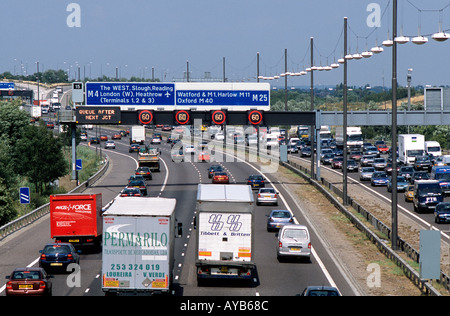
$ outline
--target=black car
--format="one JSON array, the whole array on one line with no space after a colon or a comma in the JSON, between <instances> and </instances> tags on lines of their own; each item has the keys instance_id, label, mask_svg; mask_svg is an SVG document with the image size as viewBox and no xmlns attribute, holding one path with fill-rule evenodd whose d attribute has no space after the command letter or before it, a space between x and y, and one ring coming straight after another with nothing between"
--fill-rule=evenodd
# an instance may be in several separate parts
<instances>
[{"instance_id":1,"label":"black car","mask_svg":"<svg viewBox=\"0 0 450 316\"><path fill-rule=\"evenodd\" d=\"M419 156L418 158L417 156L414 165L414 169L417 170L424 170L431 171L432 165L432 163L429 157L427 156Z\"/></svg>"},{"instance_id":2,"label":"black car","mask_svg":"<svg viewBox=\"0 0 450 316\"><path fill-rule=\"evenodd\" d=\"M80 264L79 263L80 258L79 253L71 243L50 243L45 245L44 249L40 251L39 266L47 271L55 269L59 270L66 271L68 265L72 263Z\"/></svg>"},{"instance_id":3,"label":"black car","mask_svg":"<svg viewBox=\"0 0 450 316\"><path fill-rule=\"evenodd\" d=\"M135 175L141 175L145 178L144 179L152 180L152 173L150 168L148 167L138 167L135 172Z\"/></svg>"},{"instance_id":4,"label":"black car","mask_svg":"<svg viewBox=\"0 0 450 316\"><path fill-rule=\"evenodd\" d=\"M142 195L147 196L147 188L145 182L146 181L140 180L132 180L128 182L127 188L139 188L139 191L140 189Z\"/></svg>"},{"instance_id":5,"label":"black car","mask_svg":"<svg viewBox=\"0 0 450 316\"><path fill-rule=\"evenodd\" d=\"M131 153L132 152L139 152L140 148L139 144L131 144L129 148L129 152Z\"/></svg>"},{"instance_id":6,"label":"black car","mask_svg":"<svg viewBox=\"0 0 450 316\"><path fill-rule=\"evenodd\" d=\"M90 140L90 144L100 144L100 140L99 137L91 137Z\"/></svg>"},{"instance_id":7,"label":"black car","mask_svg":"<svg viewBox=\"0 0 450 316\"><path fill-rule=\"evenodd\" d=\"M408 180L410 180L414 175L415 171L413 167L408 166L404 166L400 168L398 176L403 176Z\"/></svg>"},{"instance_id":8,"label":"black car","mask_svg":"<svg viewBox=\"0 0 450 316\"><path fill-rule=\"evenodd\" d=\"M223 171L223 169L221 165L212 165L208 170L208 178L212 178L213 177L215 172L218 171Z\"/></svg>"},{"instance_id":9,"label":"black car","mask_svg":"<svg viewBox=\"0 0 450 316\"><path fill-rule=\"evenodd\" d=\"M435 222L438 223L450 223L450 203L448 202L442 202L437 205L435 210L434 212Z\"/></svg>"}]
</instances>

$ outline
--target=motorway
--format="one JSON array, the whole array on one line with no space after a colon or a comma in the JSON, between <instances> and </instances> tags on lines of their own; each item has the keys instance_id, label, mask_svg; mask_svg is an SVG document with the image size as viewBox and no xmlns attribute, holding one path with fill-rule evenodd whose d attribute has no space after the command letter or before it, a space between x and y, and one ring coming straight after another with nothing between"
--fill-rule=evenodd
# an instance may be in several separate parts
<instances>
[{"instance_id":1,"label":"motorway","mask_svg":"<svg viewBox=\"0 0 450 316\"><path fill-rule=\"evenodd\" d=\"M369 181L360 181L359 172L348 172L349 197L350 196L361 204L361 196L372 195L378 203L380 210L382 204L386 204L390 215L392 200L392 193L387 191L386 186L380 186L372 187ZM406 202L404 198L404 192L398 192L398 210L400 214L413 221L422 229L429 229L436 230L441 232L441 237L443 242L450 243L450 224L436 224L434 220L434 213L415 213L412 202ZM337 179L342 183L342 174L341 170L334 170L329 166L321 165L321 177L333 182ZM299 162L305 167L310 168L310 160L308 159L301 158L297 155L290 155L290 159L294 161ZM419 240L418 233L417 236L399 236L408 240L414 239ZM449 198L447 195L444 199L445 203L449 201Z\"/></svg>"},{"instance_id":2,"label":"motorway","mask_svg":"<svg viewBox=\"0 0 450 316\"><path fill-rule=\"evenodd\" d=\"M183 223L183 238L176 239L175 250L174 295L183 296L291 296L300 293L308 285L329 285L337 287L344 296L361 295L351 280L342 273L342 269L323 244L320 238L303 215L303 210L282 185L273 181L271 174L265 174L271 185L275 186L281 197L277 209L289 209L295 216L297 221L308 226L312 236L313 256L310 262L279 262L276 257L276 241L275 234L266 231L266 216L275 207L269 206L257 206L255 212L255 259L257 270L251 285L215 283L209 286L198 287L196 279L195 258L195 234L193 222L197 187L198 183L210 183L207 173L208 167L213 163L201 163L193 162L173 163L170 157L170 145L165 143L165 137L161 146L162 172L153 174L153 180L148 181L149 196L156 197L177 198L176 218ZM4 295L5 276L17 267L38 265L39 250L47 243L51 242L49 214L33 224L0 241L0 257L2 261L0 265L0 295ZM114 199L126 184L128 178L137 166L137 153L128 153L129 139L125 137L121 140L116 140L116 150L101 149L110 157L110 168L103 177L92 186L88 188L87 193L102 193L104 206ZM55 274L53 281L53 296L102 296L101 285L101 253L83 253L80 262L81 269L79 274ZM220 163L228 171L232 183L245 184L247 176L260 172L253 164L237 159L231 162L229 158ZM102 128L102 132L111 136L114 130ZM90 131L89 137L95 132Z\"/></svg>"}]
</instances>

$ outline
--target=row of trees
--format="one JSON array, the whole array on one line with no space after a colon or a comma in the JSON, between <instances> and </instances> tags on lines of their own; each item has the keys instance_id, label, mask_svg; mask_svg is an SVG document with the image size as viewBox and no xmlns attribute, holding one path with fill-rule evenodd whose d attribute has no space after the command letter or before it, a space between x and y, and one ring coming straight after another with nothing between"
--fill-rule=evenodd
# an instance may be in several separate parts
<instances>
[{"instance_id":1,"label":"row of trees","mask_svg":"<svg viewBox=\"0 0 450 316\"><path fill-rule=\"evenodd\" d=\"M43 124L39 126L34 125L30 125L30 118L28 113L19 109L20 101L13 102L0 102L0 226L14 219L17 215L17 208L19 187L30 185L33 193L42 194L49 186L49 184L67 173L68 167L63 155L62 148L62 142L58 139L54 137L52 132L46 128Z\"/></svg>"}]
</instances>

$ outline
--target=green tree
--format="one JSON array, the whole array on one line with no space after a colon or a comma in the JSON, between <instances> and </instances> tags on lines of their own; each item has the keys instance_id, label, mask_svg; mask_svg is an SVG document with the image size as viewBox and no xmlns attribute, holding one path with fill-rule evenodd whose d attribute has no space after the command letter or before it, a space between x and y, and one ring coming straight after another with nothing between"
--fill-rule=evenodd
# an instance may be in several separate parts
<instances>
[{"instance_id":1,"label":"green tree","mask_svg":"<svg viewBox=\"0 0 450 316\"><path fill-rule=\"evenodd\" d=\"M14 145L16 161L16 172L27 177L35 186L36 192L43 194L43 189L51 182L66 174L66 165L62 151L62 144L53 136L52 132L41 126L38 127L30 125L25 128L21 139Z\"/></svg>"},{"instance_id":2,"label":"green tree","mask_svg":"<svg viewBox=\"0 0 450 316\"><path fill-rule=\"evenodd\" d=\"M17 215L17 212L14 206L14 203L12 198L8 191L8 187L4 184L2 179L0 179L0 226L2 226L7 223L14 219Z\"/></svg>"}]
</instances>

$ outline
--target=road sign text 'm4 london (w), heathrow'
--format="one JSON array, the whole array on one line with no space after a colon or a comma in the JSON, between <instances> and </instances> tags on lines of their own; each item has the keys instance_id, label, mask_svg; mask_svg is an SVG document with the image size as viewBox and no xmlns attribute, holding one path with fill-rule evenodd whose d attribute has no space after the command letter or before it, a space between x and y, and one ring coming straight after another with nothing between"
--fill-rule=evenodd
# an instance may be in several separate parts
<instances>
[{"instance_id":1,"label":"road sign text 'm4 london (w), heathrow'","mask_svg":"<svg viewBox=\"0 0 450 316\"><path fill-rule=\"evenodd\" d=\"M120 106L122 110L142 110L146 109L157 110L194 109L207 111L225 108L229 110L246 110L255 109L267 111L270 110L270 85L267 83L156 83L110 82L87 82L85 86L86 102L86 106Z\"/></svg>"}]
</instances>

